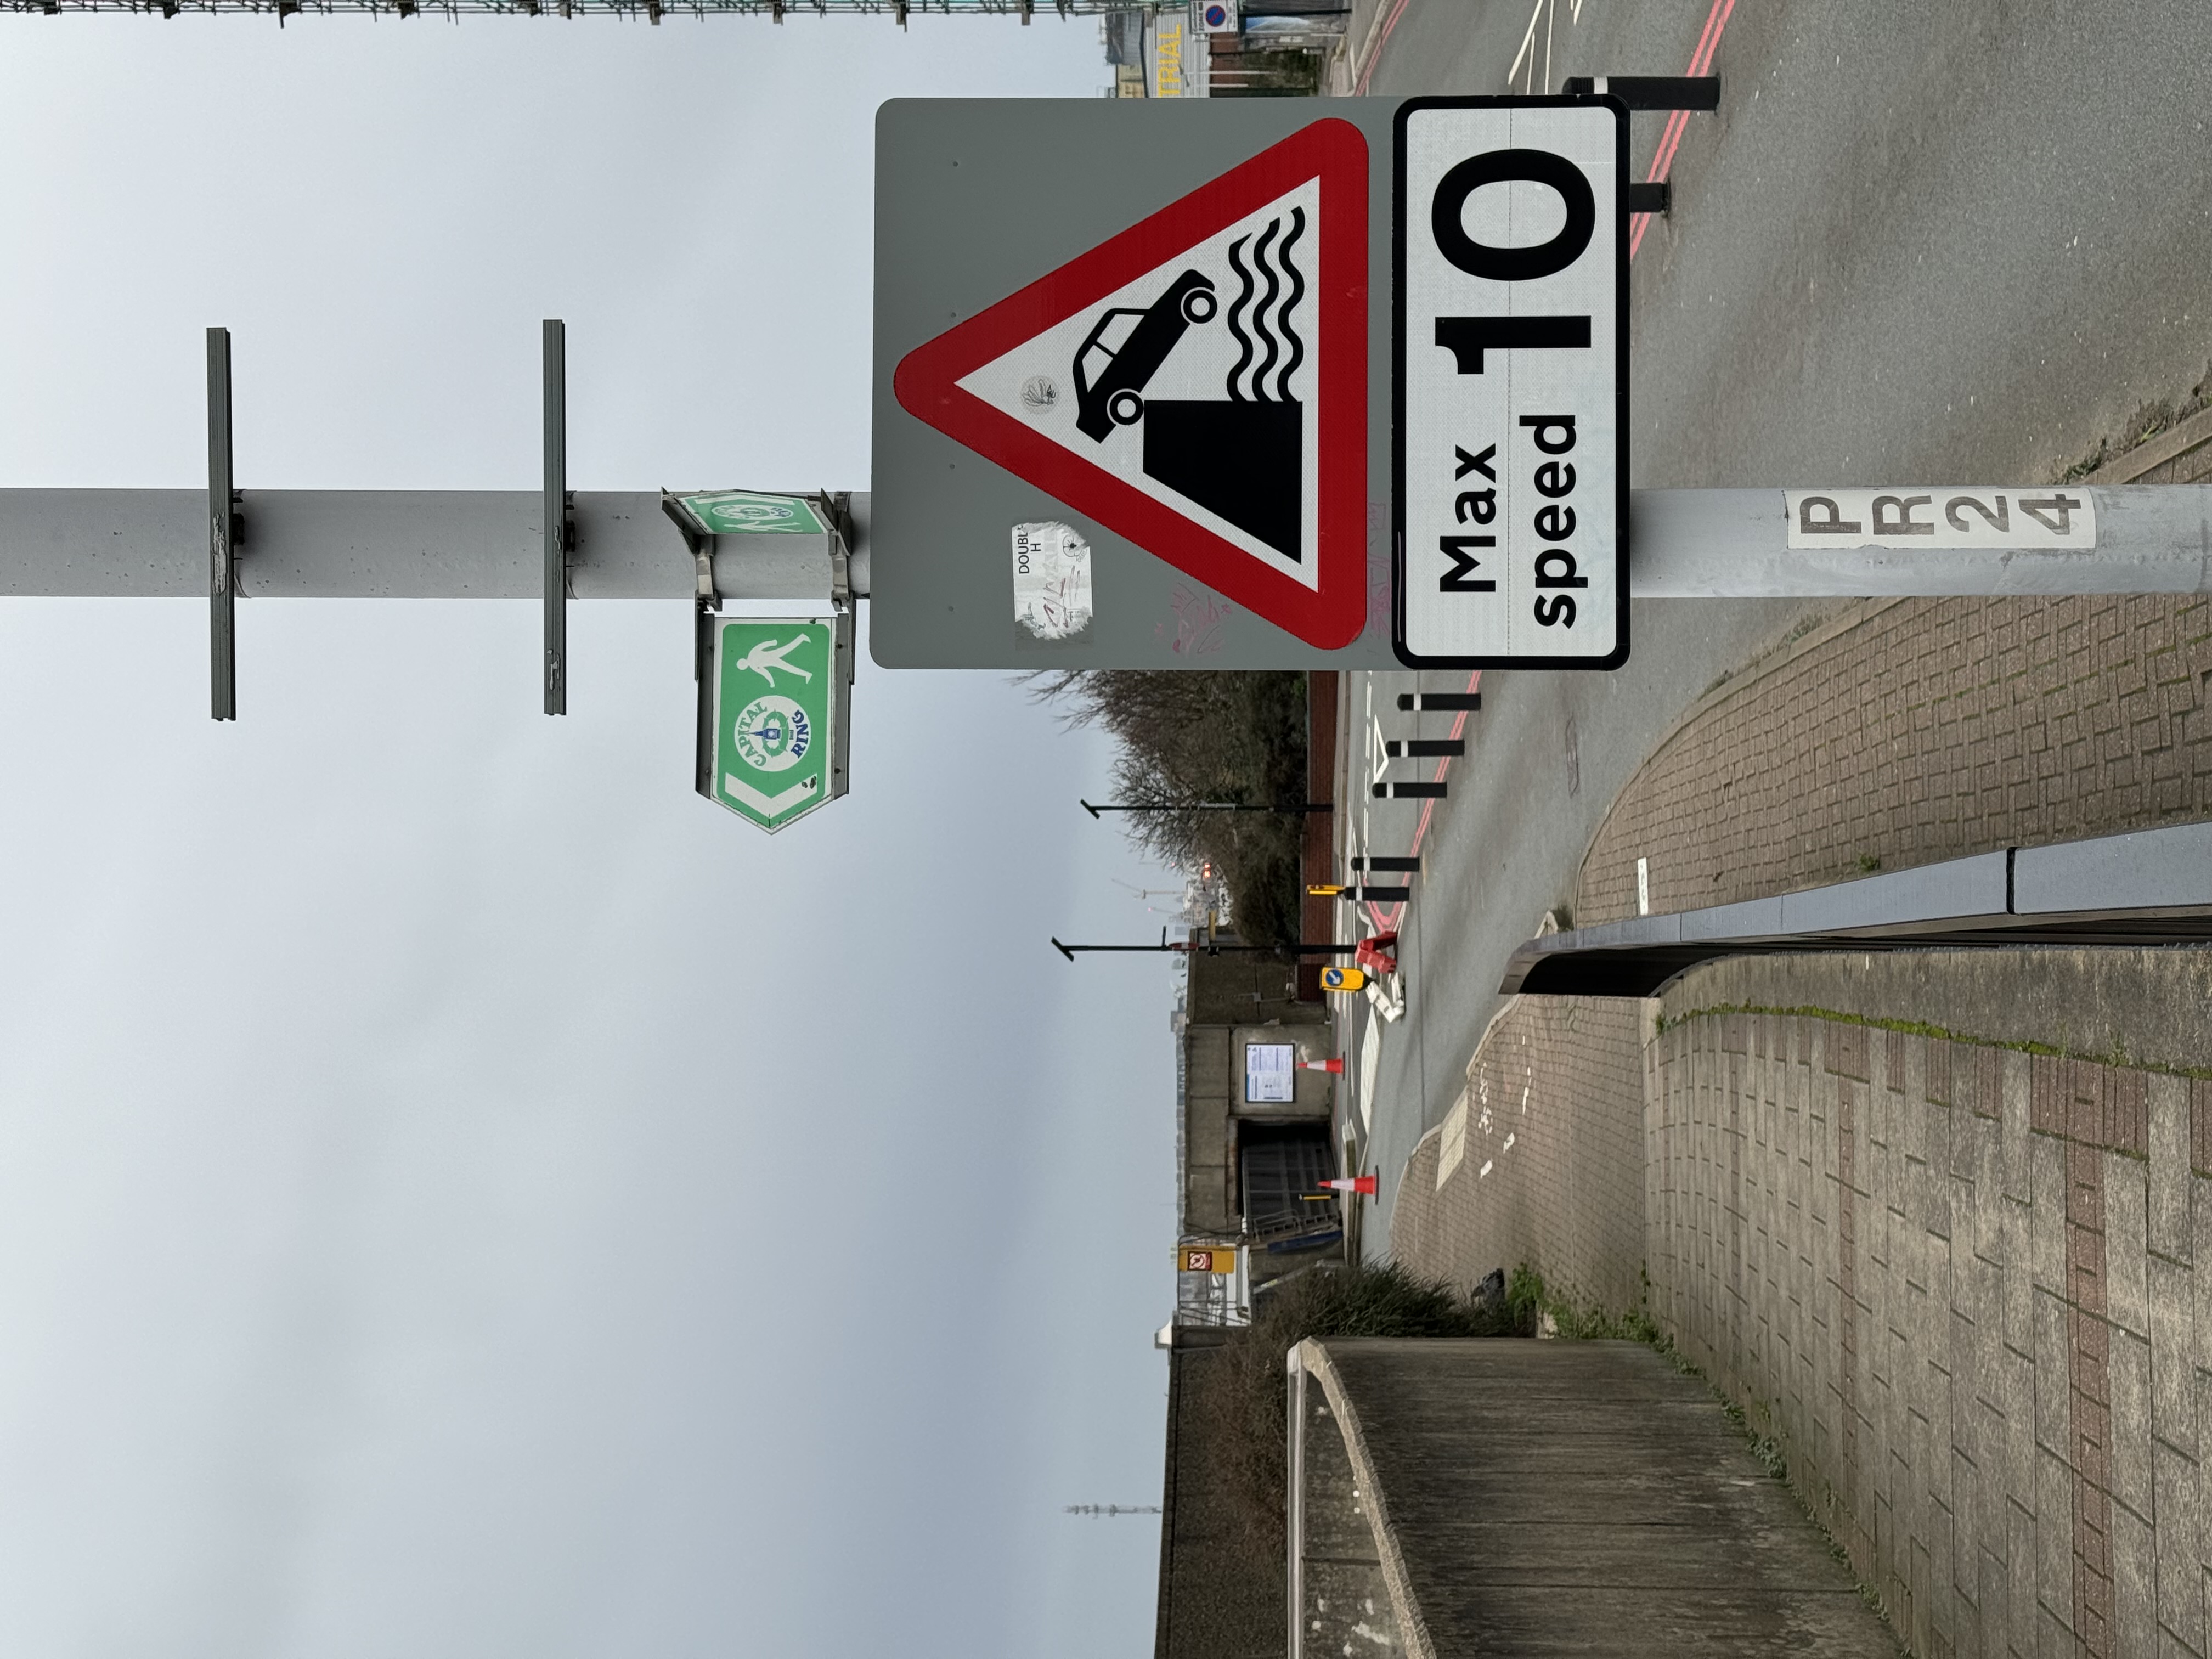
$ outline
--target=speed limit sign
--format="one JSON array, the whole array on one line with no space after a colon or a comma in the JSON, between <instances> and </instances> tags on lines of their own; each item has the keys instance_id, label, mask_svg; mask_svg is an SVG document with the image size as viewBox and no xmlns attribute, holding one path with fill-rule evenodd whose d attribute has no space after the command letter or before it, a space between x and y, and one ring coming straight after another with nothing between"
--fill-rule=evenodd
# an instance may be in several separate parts
<instances>
[{"instance_id":1,"label":"speed limit sign","mask_svg":"<svg viewBox=\"0 0 2212 1659\"><path fill-rule=\"evenodd\" d=\"M1626 109L1609 97L1415 99L1395 117L1394 356L1395 647L1408 665L1616 667L1627 659Z\"/></svg>"}]
</instances>

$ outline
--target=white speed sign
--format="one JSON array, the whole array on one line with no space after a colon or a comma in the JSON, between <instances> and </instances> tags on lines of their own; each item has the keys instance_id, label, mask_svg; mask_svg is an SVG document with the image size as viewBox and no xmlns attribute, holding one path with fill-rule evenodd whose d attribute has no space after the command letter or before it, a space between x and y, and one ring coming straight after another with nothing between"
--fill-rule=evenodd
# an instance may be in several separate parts
<instances>
[{"instance_id":1,"label":"white speed sign","mask_svg":"<svg viewBox=\"0 0 2212 1659\"><path fill-rule=\"evenodd\" d=\"M1616 667L1626 659L1626 110L1610 98L1410 100L1396 115L1394 346L1395 646L1408 665Z\"/></svg>"}]
</instances>

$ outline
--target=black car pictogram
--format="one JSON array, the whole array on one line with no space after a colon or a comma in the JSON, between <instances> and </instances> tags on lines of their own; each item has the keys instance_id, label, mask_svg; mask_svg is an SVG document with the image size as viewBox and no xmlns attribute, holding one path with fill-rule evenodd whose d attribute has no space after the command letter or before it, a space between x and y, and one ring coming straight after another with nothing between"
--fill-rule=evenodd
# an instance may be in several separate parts
<instances>
[{"instance_id":1,"label":"black car pictogram","mask_svg":"<svg viewBox=\"0 0 2212 1659\"><path fill-rule=\"evenodd\" d=\"M1218 302L1212 280L1198 270L1185 270L1149 308L1109 308L1100 318L1079 349L1073 366L1079 406L1078 429L1102 442L1116 425L1133 425L1144 416L1143 390L1191 324L1207 322L1217 312ZM1109 346L1103 338L1116 318L1137 317L1138 320L1118 346ZM1088 371L1096 363L1095 377Z\"/></svg>"}]
</instances>

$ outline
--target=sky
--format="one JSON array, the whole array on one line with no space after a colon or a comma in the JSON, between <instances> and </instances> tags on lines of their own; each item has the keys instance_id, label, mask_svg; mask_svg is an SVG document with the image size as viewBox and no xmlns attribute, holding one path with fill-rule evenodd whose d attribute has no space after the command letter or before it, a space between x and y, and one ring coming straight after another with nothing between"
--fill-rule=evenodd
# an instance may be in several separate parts
<instances>
[{"instance_id":1,"label":"sky","mask_svg":"<svg viewBox=\"0 0 2212 1659\"><path fill-rule=\"evenodd\" d=\"M538 714L532 605L251 601L240 606L237 724L206 719L206 615L197 603L0 600L0 1652L116 1656L1126 1655L1151 1642L1157 1527L1064 1516L1067 1503L1157 1503L1173 1234L1171 968L1152 956L1062 963L1046 939L1141 939L1160 922L1130 890L1165 881L1075 805L1103 787L1109 754L1000 676L859 672L850 795L771 840L691 793L688 619L678 603L572 605L568 717ZM572 486L866 487L872 110L894 94L1092 95L1105 78L1094 21L616 21L0 17L0 487L198 487L204 481L202 330L233 329L237 475L244 488L534 488L538 319L568 319Z\"/></svg>"}]
</instances>

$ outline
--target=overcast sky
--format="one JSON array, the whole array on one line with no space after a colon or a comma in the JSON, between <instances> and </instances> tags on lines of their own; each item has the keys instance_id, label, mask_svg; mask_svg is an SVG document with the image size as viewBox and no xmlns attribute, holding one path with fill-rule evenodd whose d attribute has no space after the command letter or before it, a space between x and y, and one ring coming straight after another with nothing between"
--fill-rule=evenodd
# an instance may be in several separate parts
<instances>
[{"instance_id":1,"label":"overcast sky","mask_svg":"<svg viewBox=\"0 0 2212 1659\"><path fill-rule=\"evenodd\" d=\"M638 602L572 607L570 717L538 714L535 609L525 604L245 604L235 726L208 720L205 609L191 603L0 601L0 1652L45 1656L328 1656L1129 1655L1150 1644L1158 1533L1149 1520L1068 1518L1068 1502L1158 1502L1164 1368L1148 1340L1172 1300L1172 973L1160 957L1060 962L1045 936L1139 939L1160 921L1115 882L1163 884L1075 807L1109 758L994 675L892 675L861 660L849 797L770 841L689 791L692 684L684 608ZM1104 78L1094 21L614 21L32 17L0 17L0 487L203 483L202 329L233 328L239 481L251 487L534 487L538 319L568 319L573 485L866 486L872 111L896 94L1091 95Z\"/></svg>"}]
</instances>

